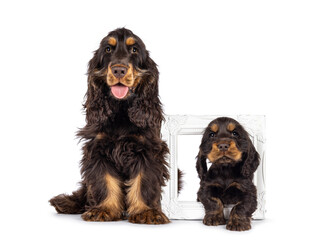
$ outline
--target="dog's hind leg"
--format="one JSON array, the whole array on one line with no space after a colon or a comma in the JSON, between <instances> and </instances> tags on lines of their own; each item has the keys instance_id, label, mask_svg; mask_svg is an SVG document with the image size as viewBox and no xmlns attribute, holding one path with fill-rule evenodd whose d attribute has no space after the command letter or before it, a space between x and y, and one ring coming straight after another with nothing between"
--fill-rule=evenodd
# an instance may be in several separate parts
<instances>
[{"instance_id":1,"label":"dog's hind leg","mask_svg":"<svg viewBox=\"0 0 320 240\"><path fill-rule=\"evenodd\" d=\"M73 192L71 195L61 194L49 200L50 204L54 207L58 213L67 214L80 214L84 212L85 211L86 199L86 192L87 190L85 185L83 184L78 190Z\"/></svg>"}]
</instances>

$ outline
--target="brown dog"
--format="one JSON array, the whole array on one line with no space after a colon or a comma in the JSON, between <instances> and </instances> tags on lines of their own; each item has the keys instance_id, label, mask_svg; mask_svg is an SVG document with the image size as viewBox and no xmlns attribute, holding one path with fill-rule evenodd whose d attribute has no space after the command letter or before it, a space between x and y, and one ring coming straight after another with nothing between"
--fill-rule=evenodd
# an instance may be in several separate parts
<instances>
[{"instance_id":1,"label":"brown dog","mask_svg":"<svg viewBox=\"0 0 320 240\"><path fill-rule=\"evenodd\" d=\"M129 30L122 28L111 32L101 42L89 63L88 72L88 88L84 107L86 111L86 125L78 134L85 142L83 149L83 158L81 162L82 184L81 188L70 195L61 194L50 200L51 205L55 207L57 212L69 214L82 213L82 218L87 221L114 221L128 218L131 223L161 224L168 223L168 218L162 213L160 204L161 188L169 177L165 156L168 152L167 144L160 137L160 130L163 114L158 94L158 71L156 65L149 55L142 40Z\"/></svg>"}]
</instances>

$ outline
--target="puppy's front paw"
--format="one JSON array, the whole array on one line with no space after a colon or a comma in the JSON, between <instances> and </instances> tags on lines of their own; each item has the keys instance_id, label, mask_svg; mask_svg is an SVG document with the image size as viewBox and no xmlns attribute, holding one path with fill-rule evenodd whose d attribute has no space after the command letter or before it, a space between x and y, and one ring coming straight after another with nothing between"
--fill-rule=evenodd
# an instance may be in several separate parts
<instances>
[{"instance_id":1,"label":"puppy's front paw","mask_svg":"<svg viewBox=\"0 0 320 240\"><path fill-rule=\"evenodd\" d=\"M204 224L208 226L215 226L222 225L226 224L226 221L223 215L224 214L217 214L207 213L204 218L203 221Z\"/></svg>"},{"instance_id":2,"label":"puppy's front paw","mask_svg":"<svg viewBox=\"0 0 320 240\"><path fill-rule=\"evenodd\" d=\"M155 209L149 209L140 213L129 216L129 222L133 223L146 224L165 224L170 222L168 218L166 217L164 213Z\"/></svg>"},{"instance_id":3,"label":"puppy's front paw","mask_svg":"<svg viewBox=\"0 0 320 240\"><path fill-rule=\"evenodd\" d=\"M238 214L231 214L226 227L228 230L235 231L245 231L251 229L251 218L237 215Z\"/></svg>"}]
</instances>

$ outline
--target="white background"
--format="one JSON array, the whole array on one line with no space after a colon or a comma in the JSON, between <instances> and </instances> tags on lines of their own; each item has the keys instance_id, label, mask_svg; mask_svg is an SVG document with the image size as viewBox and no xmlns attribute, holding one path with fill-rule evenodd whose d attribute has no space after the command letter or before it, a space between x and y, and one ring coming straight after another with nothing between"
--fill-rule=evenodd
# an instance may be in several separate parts
<instances>
[{"instance_id":1,"label":"white background","mask_svg":"<svg viewBox=\"0 0 320 240\"><path fill-rule=\"evenodd\" d=\"M269 239L273 237L319 237L319 154L320 118L319 114L320 44L320 7L317 1L179 1L112 1L0 1L0 51L1 83L0 94L1 198L1 239L89 239L170 239L176 232L181 239L235 238L240 239ZM228 232L224 227L206 227L199 221L176 221L164 226L145 226L131 224L127 222L103 223L88 223L81 220L79 215L71 216L57 215L47 202L51 197L62 192L69 193L77 188L76 182L80 181L79 164L81 157L81 145L75 137L75 131L84 125L84 116L81 109L86 87L86 72L87 64L102 38L115 28L126 26L143 39L160 71L160 94L166 114L263 114L267 116L267 219L253 223L253 230L243 233Z\"/></svg>"}]
</instances>

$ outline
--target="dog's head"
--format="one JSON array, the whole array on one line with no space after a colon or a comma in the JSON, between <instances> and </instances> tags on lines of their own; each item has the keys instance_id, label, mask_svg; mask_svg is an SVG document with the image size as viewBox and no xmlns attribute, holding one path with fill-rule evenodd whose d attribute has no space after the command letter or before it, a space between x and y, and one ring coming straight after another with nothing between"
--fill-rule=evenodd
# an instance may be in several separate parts
<instances>
[{"instance_id":1,"label":"dog's head","mask_svg":"<svg viewBox=\"0 0 320 240\"><path fill-rule=\"evenodd\" d=\"M208 127L205 129L199 151L197 163L197 169L200 177L207 172L206 159L207 159L215 166L234 166L238 165L242 167L241 171L242 175L248 177L252 175L256 169L259 163L259 155L255 149L246 130L235 120L227 117L222 117L216 119L209 123Z\"/></svg>"},{"instance_id":2,"label":"dog's head","mask_svg":"<svg viewBox=\"0 0 320 240\"><path fill-rule=\"evenodd\" d=\"M83 105L86 110L86 117L87 123L95 129L102 131L104 125L107 121L115 118L120 111L123 116L127 115L132 123L141 128L154 128L156 132L159 132L163 116L160 100L158 94L158 82L159 74L156 63L149 57L149 53L141 39L129 30L124 28L119 28L109 33L101 42L99 47L94 53L93 58L89 61L88 68L88 89L86 95L86 103Z\"/></svg>"},{"instance_id":3,"label":"dog's head","mask_svg":"<svg viewBox=\"0 0 320 240\"><path fill-rule=\"evenodd\" d=\"M139 84L143 81L157 81L158 73L156 65L149 56L149 54L144 44L140 38L127 29L123 28L119 28L111 32L101 41L99 49L95 51L94 56L90 61L88 71L89 79L93 87L97 89L106 85L105 90L105 94L109 95L118 100L126 99L136 93Z\"/></svg>"}]
</instances>

